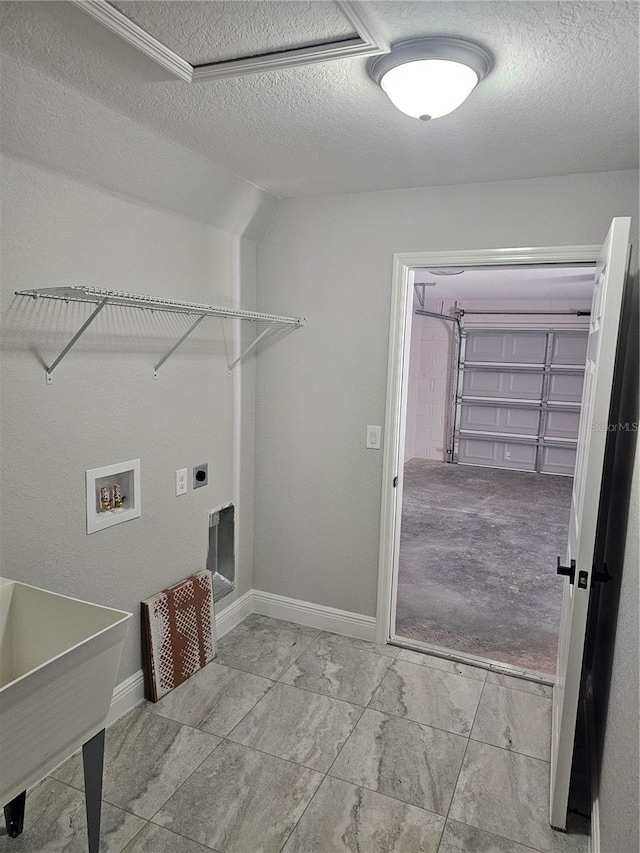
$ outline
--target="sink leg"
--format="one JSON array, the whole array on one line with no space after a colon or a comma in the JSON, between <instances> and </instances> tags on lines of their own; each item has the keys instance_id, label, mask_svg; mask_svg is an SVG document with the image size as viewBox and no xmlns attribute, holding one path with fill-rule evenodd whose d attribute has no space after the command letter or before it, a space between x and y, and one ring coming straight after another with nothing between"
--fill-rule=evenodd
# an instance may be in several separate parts
<instances>
[{"instance_id":1,"label":"sink leg","mask_svg":"<svg viewBox=\"0 0 640 853\"><path fill-rule=\"evenodd\" d=\"M85 787L85 799L87 820L88 842L89 853L99 853L101 813L101 806L105 733L104 729L83 745L83 763Z\"/></svg>"},{"instance_id":2,"label":"sink leg","mask_svg":"<svg viewBox=\"0 0 640 853\"><path fill-rule=\"evenodd\" d=\"M25 790L4 807L4 814L7 833L11 838L17 838L23 831L26 795L26 791Z\"/></svg>"}]
</instances>

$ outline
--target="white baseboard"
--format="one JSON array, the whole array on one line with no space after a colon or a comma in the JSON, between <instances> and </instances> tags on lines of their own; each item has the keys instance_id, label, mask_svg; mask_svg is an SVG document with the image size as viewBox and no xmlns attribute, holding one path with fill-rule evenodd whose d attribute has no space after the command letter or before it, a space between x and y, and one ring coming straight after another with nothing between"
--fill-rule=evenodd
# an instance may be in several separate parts
<instances>
[{"instance_id":1,"label":"white baseboard","mask_svg":"<svg viewBox=\"0 0 640 853\"><path fill-rule=\"evenodd\" d=\"M375 642L376 617L355 613L257 590L253 590L253 612L294 622L302 625Z\"/></svg>"},{"instance_id":2,"label":"white baseboard","mask_svg":"<svg viewBox=\"0 0 640 853\"><path fill-rule=\"evenodd\" d=\"M143 670L140 669L115 687L109 712L105 721L105 727L109 727L144 700L144 679Z\"/></svg>"},{"instance_id":3,"label":"white baseboard","mask_svg":"<svg viewBox=\"0 0 640 853\"><path fill-rule=\"evenodd\" d=\"M215 611L216 636L219 639L233 629L249 615L253 612L253 590L249 590L230 604L219 611Z\"/></svg>"},{"instance_id":4,"label":"white baseboard","mask_svg":"<svg viewBox=\"0 0 640 853\"><path fill-rule=\"evenodd\" d=\"M376 618L252 589L215 614L217 639L220 639L252 613L256 613L293 622L302 625L374 642L375 638ZM144 679L142 669L138 671L116 686L105 725L109 727L144 700Z\"/></svg>"}]
</instances>

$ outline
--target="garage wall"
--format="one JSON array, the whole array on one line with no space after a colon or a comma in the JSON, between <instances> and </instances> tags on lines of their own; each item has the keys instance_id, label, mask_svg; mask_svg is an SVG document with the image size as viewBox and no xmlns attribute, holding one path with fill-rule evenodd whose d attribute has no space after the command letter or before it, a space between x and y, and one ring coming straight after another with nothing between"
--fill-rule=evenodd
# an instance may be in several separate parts
<instances>
[{"instance_id":1,"label":"garage wall","mask_svg":"<svg viewBox=\"0 0 640 853\"><path fill-rule=\"evenodd\" d=\"M420 334L416 333L413 327L410 341L409 362L409 375L407 387L407 401L404 456L405 463L415 456L416 429L418 398L417 392L420 373L420 354L422 343Z\"/></svg>"},{"instance_id":2,"label":"garage wall","mask_svg":"<svg viewBox=\"0 0 640 853\"><path fill-rule=\"evenodd\" d=\"M454 330L452 322L426 316L414 315L412 323L406 424L405 461L415 457L447 462L447 429L450 406L449 402L454 344ZM425 310L448 314L450 306L449 302L443 307L441 302L425 300Z\"/></svg>"}]
</instances>

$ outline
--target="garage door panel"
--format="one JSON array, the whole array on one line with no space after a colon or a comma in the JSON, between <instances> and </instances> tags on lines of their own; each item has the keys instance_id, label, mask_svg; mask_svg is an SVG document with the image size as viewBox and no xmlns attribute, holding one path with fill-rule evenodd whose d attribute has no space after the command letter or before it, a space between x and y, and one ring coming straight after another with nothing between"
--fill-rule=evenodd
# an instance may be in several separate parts
<instances>
[{"instance_id":1,"label":"garage door panel","mask_svg":"<svg viewBox=\"0 0 640 853\"><path fill-rule=\"evenodd\" d=\"M502 440L496 440L461 437L459 444L459 453L458 460L459 464L464 464L535 471L536 445L518 444Z\"/></svg>"},{"instance_id":2,"label":"garage door panel","mask_svg":"<svg viewBox=\"0 0 640 853\"><path fill-rule=\"evenodd\" d=\"M541 473L559 474L573 476L574 474L576 458L576 449L572 448L556 448L547 446L542 448L541 459Z\"/></svg>"},{"instance_id":3,"label":"garage door panel","mask_svg":"<svg viewBox=\"0 0 640 853\"><path fill-rule=\"evenodd\" d=\"M580 412L564 412L548 410L545 428L545 436L557 438L567 438L577 440L580 417Z\"/></svg>"},{"instance_id":4,"label":"garage door panel","mask_svg":"<svg viewBox=\"0 0 640 853\"><path fill-rule=\"evenodd\" d=\"M500 423L500 411L497 407L474 405L465 405L462 407L460 428L466 430L480 430L496 432L499 431Z\"/></svg>"},{"instance_id":5,"label":"garage door panel","mask_svg":"<svg viewBox=\"0 0 640 853\"><path fill-rule=\"evenodd\" d=\"M500 433L508 433L520 435L534 436L538 435L540 412L536 409L512 408L472 404L474 405L462 405L460 426L461 430Z\"/></svg>"},{"instance_id":6,"label":"garage door panel","mask_svg":"<svg viewBox=\"0 0 640 853\"><path fill-rule=\"evenodd\" d=\"M582 397L584 378L583 373L569 374L555 374L552 372L550 376L548 397L549 401L558 402L566 402L581 403Z\"/></svg>"},{"instance_id":7,"label":"garage door panel","mask_svg":"<svg viewBox=\"0 0 640 853\"><path fill-rule=\"evenodd\" d=\"M521 331L505 329L467 329L461 353L461 372L458 384L454 461L465 464L573 475L576 454L573 443L577 441L588 331L580 329L546 329Z\"/></svg>"},{"instance_id":8,"label":"garage door panel","mask_svg":"<svg viewBox=\"0 0 640 853\"><path fill-rule=\"evenodd\" d=\"M479 362L543 364L545 360L546 346L546 333L520 333L516 332L508 333L503 332L489 333L467 332L465 359L467 363Z\"/></svg>"},{"instance_id":9,"label":"garage door panel","mask_svg":"<svg viewBox=\"0 0 640 853\"><path fill-rule=\"evenodd\" d=\"M538 435L541 411L521 408L507 408L502 410L505 414L504 422L505 432L511 432L528 435Z\"/></svg>"},{"instance_id":10,"label":"garage door panel","mask_svg":"<svg viewBox=\"0 0 640 853\"><path fill-rule=\"evenodd\" d=\"M465 370L462 390L464 395L489 398L501 398L529 400L539 400L542 394L543 378L542 373L510 373L506 371Z\"/></svg>"},{"instance_id":11,"label":"garage door panel","mask_svg":"<svg viewBox=\"0 0 640 853\"><path fill-rule=\"evenodd\" d=\"M537 402L541 397L543 382L543 378L541 374L531 374L514 372L514 373L507 374L509 379L507 386L507 397L514 399L535 399Z\"/></svg>"},{"instance_id":12,"label":"garage door panel","mask_svg":"<svg viewBox=\"0 0 640 853\"><path fill-rule=\"evenodd\" d=\"M560 364L584 366L586 362L588 335L586 331L581 333L557 332L554 333L551 362L553 364Z\"/></svg>"}]
</instances>

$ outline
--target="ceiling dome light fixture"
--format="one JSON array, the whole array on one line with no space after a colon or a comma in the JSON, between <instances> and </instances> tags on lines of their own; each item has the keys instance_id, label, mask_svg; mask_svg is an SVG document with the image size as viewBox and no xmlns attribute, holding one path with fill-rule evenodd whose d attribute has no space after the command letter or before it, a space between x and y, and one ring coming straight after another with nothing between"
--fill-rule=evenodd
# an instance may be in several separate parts
<instances>
[{"instance_id":1,"label":"ceiling dome light fixture","mask_svg":"<svg viewBox=\"0 0 640 853\"><path fill-rule=\"evenodd\" d=\"M491 54L483 47L462 39L443 37L427 37L398 43L392 46L391 51L374 58L369 65L369 74L380 86L397 108L408 115L425 121L446 115L461 105L480 81L490 72L493 63Z\"/></svg>"}]
</instances>

